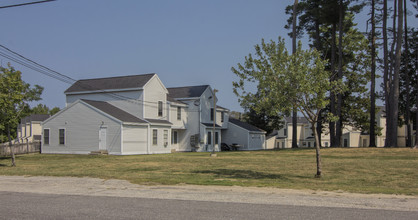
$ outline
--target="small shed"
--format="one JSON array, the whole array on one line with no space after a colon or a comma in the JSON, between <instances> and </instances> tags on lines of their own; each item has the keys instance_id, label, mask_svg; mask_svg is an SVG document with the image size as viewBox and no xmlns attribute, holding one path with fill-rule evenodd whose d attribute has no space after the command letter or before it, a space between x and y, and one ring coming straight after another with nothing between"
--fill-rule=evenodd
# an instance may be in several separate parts
<instances>
[{"instance_id":1,"label":"small shed","mask_svg":"<svg viewBox=\"0 0 418 220\"><path fill-rule=\"evenodd\" d=\"M256 127L252 125L233 118L229 118L228 129L222 131L222 142L227 144L231 146L232 145L239 145L238 150L259 150L266 149L266 132L263 130Z\"/></svg>"}]
</instances>

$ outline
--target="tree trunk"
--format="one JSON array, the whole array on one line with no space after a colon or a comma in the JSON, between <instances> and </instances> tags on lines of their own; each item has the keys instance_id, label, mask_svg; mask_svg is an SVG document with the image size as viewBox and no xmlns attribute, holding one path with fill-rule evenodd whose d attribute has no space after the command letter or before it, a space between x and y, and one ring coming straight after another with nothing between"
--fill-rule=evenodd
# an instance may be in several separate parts
<instances>
[{"instance_id":1,"label":"tree trunk","mask_svg":"<svg viewBox=\"0 0 418 220\"><path fill-rule=\"evenodd\" d=\"M411 123L410 122L410 92L409 94L410 88L410 80L408 64L409 64L409 57L405 56L406 61L405 62L405 69L404 73L406 76L406 83L405 81L406 87L406 92L407 90L406 97L405 116L405 120L407 128L406 143L406 147L412 147ZM405 35L404 33L405 45L405 50L404 50L407 55L408 51L408 40L407 13L407 5L406 0L404 0L404 27Z\"/></svg>"},{"instance_id":2,"label":"tree trunk","mask_svg":"<svg viewBox=\"0 0 418 220\"><path fill-rule=\"evenodd\" d=\"M335 43L336 33L336 24L334 23L333 22L332 26L331 55L331 76L330 81L334 81L335 79L335 61L336 47ZM331 143L331 147L336 147L336 141L335 126L335 122L329 122L330 139ZM335 95L332 91L330 94L330 110L333 115L336 115L335 100Z\"/></svg>"},{"instance_id":3,"label":"tree trunk","mask_svg":"<svg viewBox=\"0 0 418 220\"><path fill-rule=\"evenodd\" d=\"M316 155L317 171L315 177L317 178L321 178L322 176L322 167L321 162L320 145L318 144L319 142L319 138L318 134L316 130L317 130L316 126L316 122L311 122L311 126L312 130L314 133L315 140L316 144L315 143L316 151Z\"/></svg>"},{"instance_id":4,"label":"tree trunk","mask_svg":"<svg viewBox=\"0 0 418 220\"><path fill-rule=\"evenodd\" d=\"M371 34L371 65L371 87L370 91L371 95L371 99L370 120L370 138L369 147L376 147L375 123L375 115L376 117L375 108L375 82L376 60L376 47L375 43L376 39L375 34L375 0L372 0L371 23L372 27Z\"/></svg>"},{"instance_id":5,"label":"tree trunk","mask_svg":"<svg viewBox=\"0 0 418 220\"><path fill-rule=\"evenodd\" d=\"M12 145L12 141L10 131L10 127L9 124L7 128L8 130L8 134L9 146L11 154L11 157L12 161L11 166L14 167L16 166L15 159L14 151Z\"/></svg>"},{"instance_id":6,"label":"tree trunk","mask_svg":"<svg viewBox=\"0 0 418 220\"><path fill-rule=\"evenodd\" d=\"M390 114L389 91L390 86L389 83L389 72L388 53L388 49L387 28L387 0L384 0L383 3L384 3L383 10L383 40L384 60L383 58L384 66L384 84L385 106L386 125L385 140L385 147L390 147L389 132L390 123L388 122L390 117L389 114Z\"/></svg>"},{"instance_id":7,"label":"tree trunk","mask_svg":"<svg viewBox=\"0 0 418 220\"><path fill-rule=\"evenodd\" d=\"M339 44L338 48L339 52L338 71L338 80L342 80L343 76L342 68L343 54L342 50L343 30L343 21L344 17L343 6L343 0L339 0ZM336 146L341 147L342 131L342 95L340 92L337 97L338 97L337 102L337 106L336 113L339 118L336 124Z\"/></svg>"},{"instance_id":8,"label":"tree trunk","mask_svg":"<svg viewBox=\"0 0 418 220\"><path fill-rule=\"evenodd\" d=\"M297 10L298 0L296 0L294 1L293 10L293 14L292 29L293 27L292 36L292 53L295 54L296 52L296 28ZM297 108L295 107L293 108L292 117L292 148L296 148L298 147L297 142Z\"/></svg>"},{"instance_id":9,"label":"tree trunk","mask_svg":"<svg viewBox=\"0 0 418 220\"><path fill-rule=\"evenodd\" d=\"M315 46L317 50L318 51L322 51L322 45L320 37L320 23L319 16L320 16L318 12L315 13L317 13L315 16ZM322 132L322 122L323 124L322 111L324 110L320 110L320 111L317 124L317 131L319 139L319 145L321 148L322 144L321 140ZM319 8L319 6L318 1L314 1L314 6L317 11Z\"/></svg>"},{"instance_id":10,"label":"tree trunk","mask_svg":"<svg viewBox=\"0 0 418 220\"><path fill-rule=\"evenodd\" d=\"M398 108L399 104L399 78L400 74L401 52L402 45L403 17L403 0L398 0L398 22L396 38L396 42L395 61L395 66L394 71L393 82L391 92L391 128L392 130L390 134L391 136L391 142L392 142L391 146L398 147L397 136L398 138L398 116L399 112Z\"/></svg>"},{"instance_id":11,"label":"tree trunk","mask_svg":"<svg viewBox=\"0 0 418 220\"><path fill-rule=\"evenodd\" d=\"M416 107L415 111L416 109L415 115L416 113L416 123L415 121L416 126L415 139L415 144L414 149L417 149L418 147L418 92L416 94ZM416 82L416 86L417 92L418 90L418 79ZM418 64L418 57L416 57L416 64L417 64ZM418 66L418 65L417 65L415 66Z\"/></svg>"},{"instance_id":12,"label":"tree trunk","mask_svg":"<svg viewBox=\"0 0 418 220\"><path fill-rule=\"evenodd\" d=\"M322 132L322 111L324 110L319 110L318 120L317 122L317 126L316 131L317 129L319 147L322 147L322 142L321 138Z\"/></svg>"},{"instance_id":13,"label":"tree trunk","mask_svg":"<svg viewBox=\"0 0 418 220\"><path fill-rule=\"evenodd\" d=\"M416 85L416 87L417 93L415 99L415 131L415 144L414 149L417 149L418 147L418 79ZM416 56L415 59L415 66L418 66L418 56ZM415 70L415 74L417 74L417 70Z\"/></svg>"},{"instance_id":14,"label":"tree trunk","mask_svg":"<svg viewBox=\"0 0 418 220\"><path fill-rule=\"evenodd\" d=\"M294 110L297 108L294 108L292 115L292 148L298 148L297 139L297 110Z\"/></svg>"}]
</instances>

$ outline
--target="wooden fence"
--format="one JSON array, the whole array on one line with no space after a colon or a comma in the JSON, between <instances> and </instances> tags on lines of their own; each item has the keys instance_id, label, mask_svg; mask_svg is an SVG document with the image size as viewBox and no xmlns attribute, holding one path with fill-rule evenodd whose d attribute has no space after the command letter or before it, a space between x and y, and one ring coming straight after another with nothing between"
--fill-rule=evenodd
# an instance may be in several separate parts
<instances>
[{"instance_id":1,"label":"wooden fence","mask_svg":"<svg viewBox=\"0 0 418 220\"><path fill-rule=\"evenodd\" d=\"M12 145L12 148L15 155L21 154L34 153L40 153L41 146L41 142L37 141L29 143L17 143ZM0 145L0 156L9 156L11 155L10 148L8 143L6 143Z\"/></svg>"}]
</instances>

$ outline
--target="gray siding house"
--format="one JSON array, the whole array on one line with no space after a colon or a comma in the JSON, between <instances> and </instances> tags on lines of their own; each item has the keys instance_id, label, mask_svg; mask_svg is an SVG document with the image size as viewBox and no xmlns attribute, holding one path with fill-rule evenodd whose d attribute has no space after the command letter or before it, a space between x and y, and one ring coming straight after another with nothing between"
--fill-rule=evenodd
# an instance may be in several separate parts
<instances>
[{"instance_id":1,"label":"gray siding house","mask_svg":"<svg viewBox=\"0 0 418 220\"><path fill-rule=\"evenodd\" d=\"M156 74L139 75L92 79L79 80L65 91L67 107L42 123L42 153L88 154L95 151L105 151L110 154L119 155L166 153L177 151L205 151L220 150L220 145L224 140L234 143L240 141L241 135L247 141L245 146L250 146L244 150L255 149L263 149L261 141L265 139L262 132L246 128L237 129L229 118L229 110L218 105L214 113L213 89L208 85L166 88ZM231 127L235 132L227 132ZM212 128L215 120L215 130ZM215 141L211 138L215 136Z\"/></svg>"}]
</instances>

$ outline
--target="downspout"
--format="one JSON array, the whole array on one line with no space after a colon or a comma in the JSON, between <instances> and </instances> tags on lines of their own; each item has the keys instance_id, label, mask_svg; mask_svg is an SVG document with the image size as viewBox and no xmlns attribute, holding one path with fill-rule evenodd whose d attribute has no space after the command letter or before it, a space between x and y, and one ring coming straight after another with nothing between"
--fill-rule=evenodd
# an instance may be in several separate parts
<instances>
[{"instance_id":1,"label":"downspout","mask_svg":"<svg viewBox=\"0 0 418 220\"><path fill-rule=\"evenodd\" d=\"M201 108L202 102L201 104L201 100L199 97L199 122L198 126L199 130L198 129L199 133L198 131L199 136L197 137L199 137L197 141L197 145L200 149L201 145L200 147L201 140L200 142L201 136L201 128L200 130L201 124Z\"/></svg>"},{"instance_id":2,"label":"downspout","mask_svg":"<svg viewBox=\"0 0 418 220\"><path fill-rule=\"evenodd\" d=\"M150 143L151 139L150 141L151 136L150 131L151 131L150 124L148 124L147 127L147 137L148 135L147 142L147 154L150 154Z\"/></svg>"},{"instance_id":3,"label":"downspout","mask_svg":"<svg viewBox=\"0 0 418 220\"><path fill-rule=\"evenodd\" d=\"M120 154L123 155L123 122L121 122L120 127L120 135L121 133L120 142ZM107 137L107 131L106 133L106 139ZM100 131L100 126L99 128L99 133ZM108 153L110 153L109 151ZM100 134L99 135L100 137ZM100 150L100 147L99 148Z\"/></svg>"},{"instance_id":4,"label":"downspout","mask_svg":"<svg viewBox=\"0 0 418 220\"><path fill-rule=\"evenodd\" d=\"M249 150L250 138L250 134L251 136L250 132L248 132L247 145L247 150Z\"/></svg>"}]
</instances>

